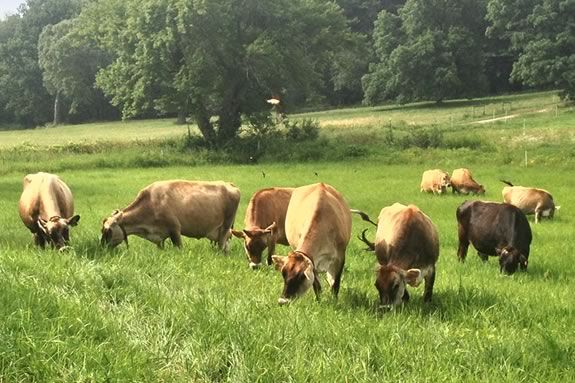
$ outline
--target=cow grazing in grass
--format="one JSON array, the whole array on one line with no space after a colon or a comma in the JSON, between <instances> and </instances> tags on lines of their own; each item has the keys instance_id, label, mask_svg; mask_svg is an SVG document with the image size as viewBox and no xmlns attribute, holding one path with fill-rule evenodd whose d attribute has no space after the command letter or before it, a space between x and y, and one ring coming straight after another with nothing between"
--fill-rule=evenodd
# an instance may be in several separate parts
<instances>
[{"instance_id":1,"label":"cow grazing in grass","mask_svg":"<svg viewBox=\"0 0 575 383\"><path fill-rule=\"evenodd\" d=\"M473 178L471 173L468 169L464 168L454 170L450 179L451 181L452 192L460 194L479 194L481 195L485 193L484 187L476 182Z\"/></svg>"},{"instance_id":2,"label":"cow grazing in grass","mask_svg":"<svg viewBox=\"0 0 575 383\"><path fill-rule=\"evenodd\" d=\"M375 252L378 264L375 286L379 292L380 304L384 307L393 307L409 300L409 296L406 285L416 287L425 279L424 302L429 302L432 296L436 270L435 265L439 256L439 242L437 230L430 218L414 205L405 206L399 202L382 209L378 218L375 243L370 242L365 236L366 229L362 234L361 239Z\"/></svg>"},{"instance_id":3,"label":"cow grazing in grass","mask_svg":"<svg viewBox=\"0 0 575 383\"><path fill-rule=\"evenodd\" d=\"M233 235L244 240L244 248L252 269L259 267L262 257L263 252L267 247L267 263L271 266L276 243L288 246L285 230L285 222L287 211L293 188L280 188L276 187L263 189L256 192L249 201L246 212L243 231L232 230Z\"/></svg>"},{"instance_id":4,"label":"cow grazing in grass","mask_svg":"<svg viewBox=\"0 0 575 383\"><path fill-rule=\"evenodd\" d=\"M458 225L459 246L458 251L458 256L461 263L465 260L470 241L483 261L487 261L489 255L494 256L499 256L500 271L506 274L513 274L519 266L523 269L527 269L532 235L529 223L524 213L518 208L510 204L478 201L466 201L458 207L456 214Z\"/></svg>"},{"instance_id":5,"label":"cow grazing in grass","mask_svg":"<svg viewBox=\"0 0 575 383\"><path fill-rule=\"evenodd\" d=\"M80 218L79 214L74 216L74 202L71 190L58 176L52 174L39 172L39 173L25 175L23 182L23 191L19 201L19 214L26 227L32 232L35 245L44 248L47 242L57 249L62 249L70 242L69 231L72 226L76 226Z\"/></svg>"},{"instance_id":6,"label":"cow grazing in grass","mask_svg":"<svg viewBox=\"0 0 575 383\"><path fill-rule=\"evenodd\" d=\"M345 260L345 251L350 239L351 231L351 215L349 207L340 193L331 186L323 183L312 184L294 189L288 208L285 223L286 235L289 243L293 250L286 256L273 255L272 259L277 269L281 271L284 281L283 293L277 302L284 304L302 295L312 286L316 296L319 300L321 288L317 272L325 272L333 294L337 297Z\"/></svg>"},{"instance_id":7,"label":"cow grazing in grass","mask_svg":"<svg viewBox=\"0 0 575 383\"><path fill-rule=\"evenodd\" d=\"M421 182L420 187L420 192L426 192L436 194L442 194L446 193L447 189L451 184L450 182L450 178L448 173L439 169L432 170L427 170L423 173Z\"/></svg>"},{"instance_id":8,"label":"cow grazing in grass","mask_svg":"<svg viewBox=\"0 0 575 383\"><path fill-rule=\"evenodd\" d=\"M518 186L515 186L508 181L501 180L509 186L505 186L502 191L503 201L519 208L524 214L535 214L535 223L539 223L539 220L543 217L553 218L555 211L561 207L555 205L552 195L547 191L542 189Z\"/></svg>"},{"instance_id":9,"label":"cow grazing in grass","mask_svg":"<svg viewBox=\"0 0 575 383\"><path fill-rule=\"evenodd\" d=\"M115 210L109 218L103 219L101 243L110 247L115 247L123 241L127 242L127 236L136 235L163 247L165 239L170 238L174 246L181 247L181 236L196 238L207 238L216 243L219 248L227 252L230 232L240 200L240 190L232 184L224 182L213 182L174 180L155 182L141 190L134 201L127 207L121 210Z\"/></svg>"}]
</instances>

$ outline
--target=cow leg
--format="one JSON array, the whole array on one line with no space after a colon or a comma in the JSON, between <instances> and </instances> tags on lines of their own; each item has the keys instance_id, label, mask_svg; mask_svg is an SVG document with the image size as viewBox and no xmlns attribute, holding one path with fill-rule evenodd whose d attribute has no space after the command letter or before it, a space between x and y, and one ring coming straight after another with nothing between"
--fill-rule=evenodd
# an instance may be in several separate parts
<instances>
[{"instance_id":1,"label":"cow leg","mask_svg":"<svg viewBox=\"0 0 575 383\"><path fill-rule=\"evenodd\" d=\"M488 261L488 257L490 257L486 254L482 253L478 251L477 253L481 260L485 263Z\"/></svg>"},{"instance_id":2,"label":"cow leg","mask_svg":"<svg viewBox=\"0 0 575 383\"><path fill-rule=\"evenodd\" d=\"M330 281L332 293L335 298L337 298L339 293L341 277L343 272L344 264L343 260L340 266L336 270L335 275L331 275L330 272L327 273L331 280Z\"/></svg>"},{"instance_id":3,"label":"cow leg","mask_svg":"<svg viewBox=\"0 0 575 383\"><path fill-rule=\"evenodd\" d=\"M425 287L423 299L424 302L430 302L432 297L433 290L435 279L435 266L430 273L425 277Z\"/></svg>"},{"instance_id":4,"label":"cow leg","mask_svg":"<svg viewBox=\"0 0 575 383\"><path fill-rule=\"evenodd\" d=\"M272 255L274 254L275 250L275 244L276 244L274 240L270 240L268 244L268 252L267 263L268 265L272 265Z\"/></svg>"},{"instance_id":5,"label":"cow leg","mask_svg":"<svg viewBox=\"0 0 575 383\"><path fill-rule=\"evenodd\" d=\"M178 232L174 231L169 234L170 239L174 246L180 248L182 247L182 243L181 234Z\"/></svg>"},{"instance_id":6,"label":"cow leg","mask_svg":"<svg viewBox=\"0 0 575 383\"><path fill-rule=\"evenodd\" d=\"M467 236L467 232L465 230L461 225L459 225L458 230L459 242L458 251L457 255L460 262L464 262L466 257L469 245L469 241Z\"/></svg>"},{"instance_id":7,"label":"cow leg","mask_svg":"<svg viewBox=\"0 0 575 383\"><path fill-rule=\"evenodd\" d=\"M312 285L315 295L317 301L321 300L320 299L321 291L321 285L317 274L314 269L314 281Z\"/></svg>"},{"instance_id":8,"label":"cow leg","mask_svg":"<svg viewBox=\"0 0 575 383\"><path fill-rule=\"evenodd\" d=\"M535 222L536 224L540 222L539 221L541 217L541 211L539 207L539 205L535 210Z\"/></svg>"}]
</instances>

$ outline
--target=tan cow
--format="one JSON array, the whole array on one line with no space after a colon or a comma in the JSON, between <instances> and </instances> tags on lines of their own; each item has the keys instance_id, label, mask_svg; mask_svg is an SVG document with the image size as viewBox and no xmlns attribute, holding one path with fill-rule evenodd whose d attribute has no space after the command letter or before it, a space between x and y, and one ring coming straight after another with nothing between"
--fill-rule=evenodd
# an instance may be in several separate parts
<instances>
[{"instance_id":1,"label":"tan cow","mask_svg":"<svg viewBox=\"0 0 575 383\"><path fill-rule=\"evenodd\" d=\"M365 238L365 229L361 238L375 253L379 264L375 285L379 292L380 304L385 307L392 307L408 300L409 295L406 289L406 283L416 288L424 278L425 280L424 302L431 301L435 277L435 267L439 254L439 242L437 230L430 218L414 205L405 206L398 202L382 209L379 215L375 243L371 243Z\"/></svg>"},{"instance_id":2,"label":"tan cow","mask_svg":"<svg viewBox=\"0 0 575 383\"><path fill-rule=\"evenodd\" d=\"M24 224L33 234L35 244L43 249L47 243L60 250L69 243L69 231L71 226L76 226L80 218L79 214L74 216L74 202L71 190L58 176L52 174L39 172L41 173L25 175L23 182L23 191L19 203L19 214Z\"/></svg>"},{"instance_id":3,"label":"tan cow","mask_svg":"<svg viewBox=\"0 0 575 383\"><path fill-rule=\"evenodd\" d=\"M560 209L560 205L556 207L552 196L548 191L542 189L527 187L515 186L508 181L503 180L501 181L510 186L505 186L502 191L502 194L504 202L511 204L521 209L524 214L535 214L535 223L538 223L542 216L552 219L556 210Z\"/></svg>"},{"instance_id":4,"label":"tan cow","mask_svg":"<svg viewBox=\"0 0 575 383\"><path fill-rule=\"evenodd\" d=\"M427 170L423 173L421 182L420 187L420 192L426 192L436 194L442 194L446 193L447 189L451 184L449 174L439 169L432 170Z\"/></svg>"},{"instance_id":5,"label":"tan cow","mask_svg":"<svg viewBox=\"0 0 575 383\"><path fill-rule=\"evenodd\" d=\"M284 304L295 298L302 296L312 285L316 296L319 300L321 288L317 272L325 272L333 294L337 297L345 260L345 253L351 234L351 212L346 202L339 192L331 186L323 183L318 183L297 188L293 192L288 208L285 226L287 239L293 250L288 256L273 255L272 259L277 269L281 271L284 279L284 289L277 303Z\"/></svg>"},{"instance_id":6,"label":"tan cow","mask_svg":"<svg viewBox=\"0 0 575 383\"><path fill-rule=\"evenodd\" d=\"M153 242L162 248L166 237L170 239L175 246L181 247L181 236L196 238L207 238L214 242L227 253L230 230L233 224L240 199L240 190L231 183L176 180L155 182L141 190L134 201L127 207L121 210L115 210L109 218L103 219L101 243L115 248L123 241L127 242L127 237L133 234Z\"/></svg>"},{"instance_id":7,"label":"tan cow","mask_svg":"<svg viewBox=\"0 0 575 383\"><path fill-rule=\"evenodd\" d=\"M268 188L257 191L250 199L246 212L243 231L232 230L233 235L244 240L244 246L246 254L250 263L250 268L254 269L260 266L263 251L268 248L267 264L271 265L276 243L288 246L289 244L286 237L285 230L285 220L287 211L293 188L275 188Z\"/></svg>"},{"instance_id":8,"label":"tan cow","mask_svg":"<svg viewBox=\"0 0 575 383\"><path fill-rule=\"evenodd\" d=\"M453 171L450 181L451 181L452 192L460 194L479 194L481 195L485 193L484 187L476 182L473 178L471 173L468 169L464 168L460 168Z\"/></svg>"}]
</instances>

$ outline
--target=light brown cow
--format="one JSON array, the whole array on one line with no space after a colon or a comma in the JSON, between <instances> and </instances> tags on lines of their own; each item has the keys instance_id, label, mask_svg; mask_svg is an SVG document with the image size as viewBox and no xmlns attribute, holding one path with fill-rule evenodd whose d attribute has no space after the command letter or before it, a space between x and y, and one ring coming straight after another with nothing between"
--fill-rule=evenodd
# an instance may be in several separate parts
<instances>
[{"instance_id":1,"label":"light brown cow","mask_svg":"<svg viewBox=\"0 0 575 383\"><path fill-rule=\"evenodd\" d=\"M511 204L521 209L524 214L535 214L535 223L538 223L542 216L552 219L556 210L560 209L560 205L556 207L552 196L548 191L541 189L528 187L516 186L509 182L504 180L501 181L510 186L505 186L502 191L502 194L504 202Z\"/></svg>"},{"instance_id":2,"label":"light brown cow","mask_svg":"<svg viewBox=\"0 0 575 383\"><path fill-rule=\"evenodd\" d=\"M468 169L464 168L456 169L453 172L450 180L453 193L464 194L484 194L485 192L483 185L478 184L473 178L471 173Z\"/></svg>"},{"instance_id":3,"label":"light brown cow","mask_svg":"<svg viewBox=\"0 0 575 383\"><path fill-rule=\"evenodd\" d=\"M52 174L39 172L41 173L25 175L23 182L23 191L19 203L19 214L24 224L33 234L35 245L44 248L47 242L57 249L61 249L69 243L69 231L71 226L76 226L80 218L79 214L74 216L74 202L71 190L58 176Z\"/></svg>"},{"instance_id":4,"label":"light brown cow","mask_svg":"<svg viewBox=\"0 0 575 383\"><path fill-rule=\"evenodd\" d=\"M450 178L448 173L438 169L432 170L427 170L423 173L421 182L420 187L420 192L429 192L435 194L441 194L446 193L447 189L450 185Z\"/></svg>"},{"instance_id":5,"label":"light brown cow","mask_svg":"<svg viewBox=\"0 0 575 383\"><path fill-rule=\"evenodd\" d=\"M382 209L379 215L375 243L371 243L365 238L365 229L361 238L375 252L379 265L375 285L379 292L381 305L385 307L392 307L408 300L409 295L406 289L406 284L416 287L425 279L424 303L431 300L435 278L435 267L439 254L439 242L437 230L430 218L414 205L405 206L398 202Z\"/></svg>"},{"instance_id":6,"label":"light brown cow","mask_svg":"<svg viewBox=\"0 0 575 383\"><path fill-rule=\"evenodd\" d=\"M121 210L115 210L109 218L103 219L101 243L114 248L123 241L127 242L127 237L133 234L153 242L162 248L166 237L170 239L175 246L181 247L181 236L196 238L207 238L214 242L227 253L230 230L233 224L240 199L240 190L232 184L219 181L215 182L176 180L155 182L141 190L134 201L127 207Z\"/></svg>"},{"instance_id":7,"label":"light brown cow","mask_svg":"<svg viewBox=\"0 0 575 383\"><path fill-rule=\"evenodd\" d=\"M288 246L289 244L286 237L285 230L285 219L293 188L280 188L276 187L263 189L256 192L249 201L244 222L245 227L243 231L232 230L233 235L244 240L244 248L252 269L259 267L263 252L267 246L268 252L267 261L268 265L271 265L276 243Z\"/></svg>"},{"instance_id":8,"label":"light brown cow","mask_svg":"<svg viewBox=\"0 0 575 383\"><path fill-rule=\"evenodd\" d=\"M285 225L287 239L293 250L288 256L273 255L272 259L277 269L281 271L284 279L284 289L277 303L284 304L295 298L302 296L312 285L317 299L319 299L321 288L317 273L325 271L333 294L337 297L345 260L345 253L351 234L351 212L346 202L339 192L331 186L323 183L318 183L297 188L293 192L288 208Z\"/></svg>"}]
</instances>

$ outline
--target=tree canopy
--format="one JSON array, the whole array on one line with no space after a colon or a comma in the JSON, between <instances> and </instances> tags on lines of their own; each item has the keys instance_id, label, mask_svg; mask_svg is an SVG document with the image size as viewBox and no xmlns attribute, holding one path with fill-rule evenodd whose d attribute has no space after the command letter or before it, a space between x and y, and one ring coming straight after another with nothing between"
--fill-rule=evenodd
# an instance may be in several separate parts
<instances>
[{"instance_id":1,"label":"tree canopy","mask_svg":"<svg viewBox=\"0 0 575 383\"><path fill-rule=\"evenodd\" d=\"M217 0L201 1L179 0L28 0L15 15L0 21L0 124L11 123L34 126L51 121L84 121L95 119L177 116L180 122L192 116L209 145L220 145L235 137L243 120L270 107L264 100L275 96L287 107L370 104L391 100L402 102L472 97L519 87L561 89L565 97L575 97L575 0Z\"/></svg>"}]
</instances>

